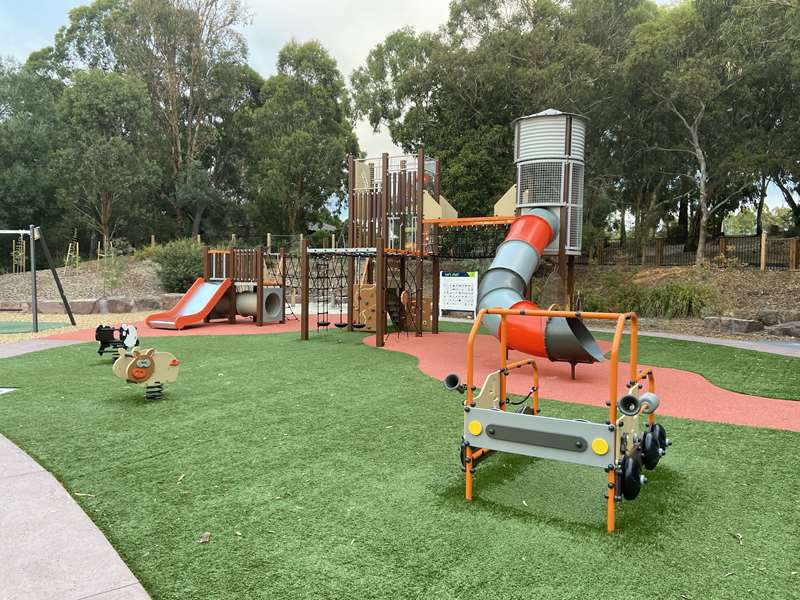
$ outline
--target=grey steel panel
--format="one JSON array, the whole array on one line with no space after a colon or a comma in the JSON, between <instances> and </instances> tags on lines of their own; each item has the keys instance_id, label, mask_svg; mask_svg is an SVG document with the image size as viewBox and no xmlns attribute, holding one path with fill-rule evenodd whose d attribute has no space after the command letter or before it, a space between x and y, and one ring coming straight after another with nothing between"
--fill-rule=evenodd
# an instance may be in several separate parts
<instances>
[{"instance_id":1,"label":"grey steel panel","mask_svg":"<svg viewBox=\"0 0 800 600\"><path fill-rule=\"evenodd\" d=\"M480 283L477 296L479 305L482 297L496 289L508 289L513 290L523 296L527 282L523 281L515 272L504 268L490 268L483 277Z\"/></svg>"},{"instance_id":2,"label":"grey steel panel","mask_svg":"<svg viewBox=\"0 0 800 600\"><path fill-rule=\"evenodd\" d=\"M518 274L523 281L528 282L538 266L539 262L539 257L536 251L531 245L524 241L518 240L505 240L498 248L494 259L490 268L505 268L513 271Z\"/></svg>"},{"instance_id":3,"label":"grey steel panel","mask_svg":"<svg viewBox=\"0 0 800 600\"><path fill-rule=\"evenodd\" d=\"M464 438L471 446L505 452L603 468L614 462L614 432L606 425L589 422L528 415L489 409L472 408L469 412L464 413ZM553 434L585 439L590 446L596 438L604 439L608 446L608 453L599 456L590 448L583 452L570 451L546 446L496 439L487 434L487 427L491 425L524 429L537 434ZM481 434L476 436L469 433L468 424L475 419L483 426Z\"/></svg>"},{"instance_id":4,"label":"grey steel panel","mask_svg":"<svg viewBox=\"0 0 800 600\"><path fill-rule=\"evenodd\" d=\"M587 363L600 362L604 360L603 354L593 337L581 320L576 318L555 317L548 321L545 331L545 344L549 360Z\"/></svg>"},{"instance_id":5,"label":"grey steel panel","mask_svg":"<svg viewBox=\"0 0 800 600\"><path fill-rule=\"evenodd\" d=\"M491 291L481 298L478 305L478 310L485 308L509 308L514 304L522 299L521 295L514 291L507 288L499 288ZM497 315L486 315L482 322L483 326L493 335L497 335L500 322L500 317Z\"/></svg>"}]
</instances>

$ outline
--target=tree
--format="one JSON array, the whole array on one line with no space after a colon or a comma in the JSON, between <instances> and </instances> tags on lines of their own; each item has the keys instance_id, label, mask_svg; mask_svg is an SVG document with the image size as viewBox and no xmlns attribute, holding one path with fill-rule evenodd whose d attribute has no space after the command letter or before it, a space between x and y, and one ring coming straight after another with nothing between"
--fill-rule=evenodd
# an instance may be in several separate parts
<instances>
[{"instance_id":1,"label":"tree","mask_svg":"<svg viewBox=\"0 0 800 600\"><path fill-rule=\"evenodd\" d=\"M149 102L144 84L136 79L96 70L75 73L73 84L65 90L57 105L57 113L60 124L60 141L54 160L60 196L65 203L75 206L85 220L97 230L105 246L113 237L116 227L124 216L140 215L145 211L148 195L160 179L156 164L148 158L146 152L146 136L152 121Z\"/></svg>"},{"instance_id":2,"label":"tree","mask_svg":"<svg viewBox=\"0 0 800 600\"><path fill-rule=\"evenodd\" d=\"M635 46L628 59L629 72L647 92L656 97L683 131L682 140L672 147L661 147L663 151L683 153L693 158L691 174L696 184L696 198L698 210L696 263L700 264L705 258L705 243L710 219L718 210L733 207L731 201L742 197L753 184L754 178L751 169L737 160L737 152L746 141L746 134L738 124L737 97L743 78L743 68L731 59L733 54L720 30L734 0L723 2L686 2L670 9L662 10L656 18L641 25L633 33Z\"/></svg>"},{"instance_id":3,"label":"tree","mask_svg":"<svg viewBox=\"0 0 800 600\"><path fill-rule=\"evenodd\" d=\"M317 41L304 43L290 42L281 49L277 63L277 73L266 81L261 92L263 105L254 111L251 155L257 158L249 172L250 188L256 199L256 211L269 219L276 232L299 233L308 221L314 219L332 197L342 198L345 179L344 161L347 154L355 154L358 150L349 98L344 81L334 61Z\"/></svg>"},{"instance_id":4,"label":"tree","mask_svg":"<svg viewBox=\"0 0 800 600\"><path fill-rule=\"evenodd\" d=\"M31 223L44 224L68 221L54 202L53 182L49 169L57 123L54 109L56 98L54 89L34 72L9 61L0 60L0 228L16 229ZM59 240L59 235L52 235L52 239ZM49 232L56 233L52 227Z\"/></svg>"},{"instance_id":5,"label":"tree","mask_svg":"<svg viewBox=\"0 0 800 600\"><path fill-rule=\"evenodd\" d=\"M241 0L128 0L126 9L114 18L114 52L120 65L146 83L161 135L168 143L170 169L176 185L188 185L199 156L217 140L216 115L212 112L216 97L225 94L230 65L243 65L247 47L237 28L246 21L247 16ZM205 201L196 203L181 194L176 207L179 224L185 209L192 214L192 235L199 232L202 214L207 205Z\"/></svg>"}]
</instances>

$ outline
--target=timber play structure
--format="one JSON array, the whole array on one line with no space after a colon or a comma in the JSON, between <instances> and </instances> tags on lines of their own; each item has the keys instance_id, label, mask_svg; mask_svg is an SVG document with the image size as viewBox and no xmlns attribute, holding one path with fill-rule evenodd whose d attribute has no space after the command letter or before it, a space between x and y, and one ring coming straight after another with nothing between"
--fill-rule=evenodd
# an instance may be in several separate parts
<instances>
[{"instance_id":1,"label":"timber play structure","mask_svg":"<svg viewBox=\"0 0 800 600\"><path fill-rule=\"evenodd\" d=\"M285 319L285 261L283 251L276 255L266 253L261 245L255 248L231 248L216 250L205 247L203 253L203 277L198 278L175 306L167 311L149 315L145 320L148 326L155 328L180 330L189 325L208 322L214 319L223 319L235 324L237 315L251 318L259 326L268 323L283 323Z\"/></svg>"},{"instance_id":2,"label":"timber play structure","mask_svg":"<svg viewBox=\"0 0 800 600\"><path fill-rule=\"evenodd\" d=\"M517 181L496 206L496 212L513 198L513 210L492 216L460 218L440 190L440 161L425 156L423 147L414 155L348 160L348 189L350 205L346 248L311 249L304 241L300 257L302 317L301 338L308 340L311 290L316 292L317 330L331 326L376 332L375 345L383 346L387 332L387 315L398 330L438 333L439 301L439 267L441 258L474 258L441 240L450 230L459 241L484 238L474 232L484 229L496 232L500 227L509 229L501 243L490 250L494 260L480 281L477 308L539 309L529 298L531 279L545 256L556 258L563 291L563 310L572 308L575 256L581 253L584 154L586 121L578 115L549 110L514 121ZM569 362L574 379L576 364L603 361L602 353L580 318L543 316L537 319L509 319L509 348L556 362ZM496 336L499 330L499 317L488 314L483 325ZM339 320L332 321L329 308L333 301L340 305ZM427 287L425 272L432 273ZM346 319L340 308L347 304Z\"/></svg>"},{"instance_id":3,"label":"timber play structure","mask_svg":"<svg viewBox=\"0 0 800 600\"><path fill-rule=\"evenodd\" d=\"M430 241L426 234L426 221L447 217L452 218L458 215L440 192L440 168L438 160L426 156L423 147L416 154L358 159L348 157L348 177L349 217L345 247L311 249L306 239L301 246L300 266L301 312L301 339L309 340L311 294L316 299L316 327L319 332L333 325L340 329L375 332L376 346L384 346L389 318L396 330L422 335L423 331L438 333L438 256L427 247ZM338 305L338 315L331 315L330 306Z\"/></svg>"}]
</instances>

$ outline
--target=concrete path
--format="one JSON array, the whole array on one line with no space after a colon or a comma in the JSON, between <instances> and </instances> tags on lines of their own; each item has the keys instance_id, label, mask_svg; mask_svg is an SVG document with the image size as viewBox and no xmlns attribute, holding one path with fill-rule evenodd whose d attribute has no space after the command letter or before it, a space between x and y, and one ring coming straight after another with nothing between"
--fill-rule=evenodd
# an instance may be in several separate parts
<instances>
[{"instance_id":1,"label":"concrete path","mask_svg":"<svg viewBox=\"0 0 800 600\"><path fill-rule=\"evenodd\" d=\"M702 336L667 332L640 331L639 336L646 336L681 340L712 344L757 351L793 357L800 358L800 341L765 340L755 341ZM591 331L610 333L614 333L613 329L591 327Z\"/></svg>"},{"instance_id":2,"label":"concrete path","mask_svg":"<svg viewBox=\"0 0 800 600\"><path fill-rule=\"evenodd\" d=\"M55 478L5 437L0 435L0 579L0 600L149 600L149 596L104 536Z\"/></svg>"},{"instance_id":3,"label":"concrete path","mask_svg":"<svg viewBox=\"0 0 800 600\"><path fill-rule=\"evenodd\" d=\"M35 339L22 341L5 344L0 344L0 358L7 358L47 349L54 348L76 344L82 342L73 340L57 340L46 338Z\"/></svg>"}]
</instances>

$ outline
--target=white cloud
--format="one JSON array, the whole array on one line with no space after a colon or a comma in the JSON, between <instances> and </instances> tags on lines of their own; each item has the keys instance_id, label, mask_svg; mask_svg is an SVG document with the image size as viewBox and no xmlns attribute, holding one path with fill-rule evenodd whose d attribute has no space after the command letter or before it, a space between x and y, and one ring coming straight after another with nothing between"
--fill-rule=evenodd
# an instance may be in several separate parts
<instances>
[{"instance_id":1,"label":"white cloud","mask_svg":"<svg viewBox=\"0 0 800 600\"><path fill-rule=\"evenodd\" d=\"M396 4L376 0L250 0L253 23L244 30L250 49L250 65L265 77L274 71L277 53L284 44L292 39L303 41L317 39L336 60L340 70L348 79L353 70L364 63L370 50L393 31L409 25L418 31L435 30L446 21L449 13L449 0L405 0ZM373 133L368 123L362 121L356 128L362 150L371 156L384 152L397 153L401 150L392 144L388 132Z\"/></svg>"}]
</instances>

